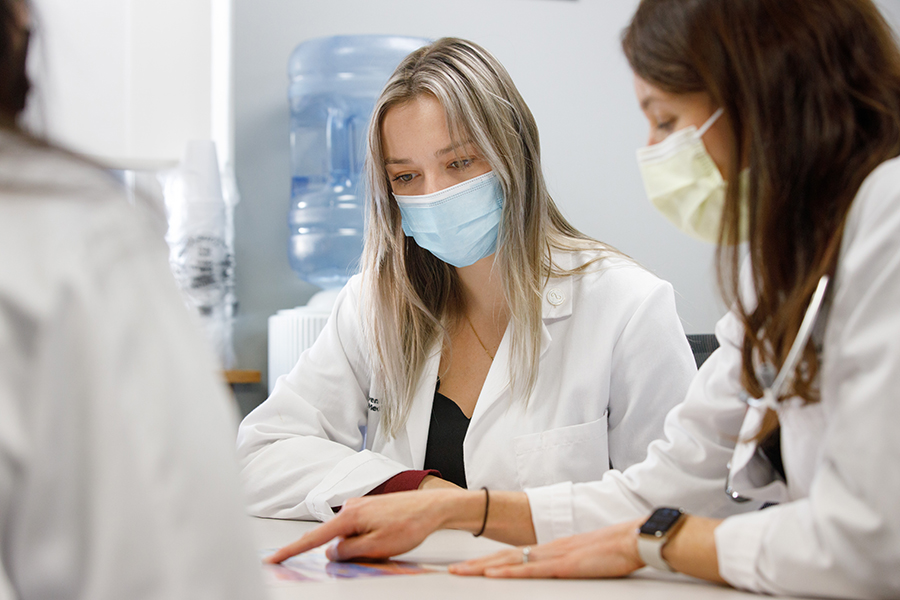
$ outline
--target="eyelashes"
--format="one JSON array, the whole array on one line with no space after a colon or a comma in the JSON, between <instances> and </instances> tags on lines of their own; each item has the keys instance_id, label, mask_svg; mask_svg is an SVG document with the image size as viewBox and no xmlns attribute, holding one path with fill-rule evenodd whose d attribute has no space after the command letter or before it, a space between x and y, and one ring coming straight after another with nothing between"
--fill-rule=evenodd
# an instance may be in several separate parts
<instances>
[{"instance_id":1,"label":"eyelashes","mask_svg":"<svg viewBox=\"0 0 900 600\"><path fill-rule=\"evenodd\" d=\"M446 165L446 169L458 172L462 172L474 166L479 159L479 157L472 157L462 158L454 160ZM403 186L408 184L421 175L417 173L406 172L389 177L392 186Z\"/></svg>"}]
</instances>

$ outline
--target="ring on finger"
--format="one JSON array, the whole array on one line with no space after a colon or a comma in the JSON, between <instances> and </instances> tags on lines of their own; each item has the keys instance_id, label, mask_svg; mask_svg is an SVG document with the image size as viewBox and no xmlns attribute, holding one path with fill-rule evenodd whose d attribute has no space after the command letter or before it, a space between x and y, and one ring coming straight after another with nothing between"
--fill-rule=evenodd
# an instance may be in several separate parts
<instances>
[{"instance_id":1,"label":"ring on finger","mask_svg":"<svg viewBox=\"0 0 900 600\"><path fill-rule=\"evenodd\" d=\"M527 546L522 549L522 563L526 565L529 561L532 548L529 546Z\"/></svg>"}]
</instances>

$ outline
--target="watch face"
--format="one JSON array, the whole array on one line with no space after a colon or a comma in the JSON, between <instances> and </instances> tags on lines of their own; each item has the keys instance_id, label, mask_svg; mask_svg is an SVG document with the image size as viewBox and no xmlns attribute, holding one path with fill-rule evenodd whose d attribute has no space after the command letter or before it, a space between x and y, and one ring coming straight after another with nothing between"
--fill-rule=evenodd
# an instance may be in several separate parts
<instances>
[{"instance_id":1,"label":"watch face","mask_svg":"<svg viewBox=\"0 0 900 600\"><path fill-rule=\"evenodd\" d=\"M661 535L668 531L682 516L683 512L676 508L658 508L640 528L640 533L644 535L657 536Z\"/></svg>"}]
</instances>

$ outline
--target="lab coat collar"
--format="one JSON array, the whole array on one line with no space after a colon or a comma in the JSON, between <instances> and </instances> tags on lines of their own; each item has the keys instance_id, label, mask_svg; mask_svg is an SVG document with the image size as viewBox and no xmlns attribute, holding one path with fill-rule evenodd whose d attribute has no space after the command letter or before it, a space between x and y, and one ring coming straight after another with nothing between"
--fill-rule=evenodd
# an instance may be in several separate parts
<instances>
[{"instance_id":1,"label":"lab coat collar","mask_svg":"<svg viewBox=\"0 0 900 600\"><path fill-rule=\"evenodd\" d=\"M572 313L573 277L567 276L559 278L550 278L546 281L542 294L542 313L541 336L539 356L543 358L552 343L552 338L547 323L570 317ZM510 367L510 343L512 328L512 323L507 329L502 339L474 410L470 427L477 426L477 420L508 392L510 385L509 373ZM565 270L571 269L575 262L576 254L569 252L558 252L553 257L555 264Z\"/></svg>"},{"instance_id":2,"label":"lab coat collar","mask_svg":"<svg viewBox=\"0 0 900 600\"><path fill-rule=\"evenodd\" d=\"M434 397L434 388L440 365L440 344L435 344L427 363L415 396L417 400L413 404L405 426L410 446L411 455L417 468L421 469L423 465ZM509 386L509 350L510 328L507 328L496 354L483 386L470 423L469 432L478 423L482 414L501 398ZM549 334L543 325L542 342L542 353L549 344Z\"/></svg>"},{"instance_id":3,"label":"lab coat collar","mask_svg":"<svg viewBox=\"0 0 900 600\"><path fill-rule=\"evenodd\" d=\"M567 276L561 278L553 277L546 280L542 293L542 315L544 322L552 321L568 317L572 315L573 277ZM553 264L563 270L571 270L575 265L577 254L572 252L562 252L558 251L552 254Z\"/></svg>"},{"instance_id":4,"label":"lab coat collar","mask_svg":"<svg viewBox=\"0 0 900 600\"><path fill-rule=\"evenodd\" d=\"M437 342L432 349L415 396L419 400L414 402L406 423L406 429L411 451L418 468L423 466L434 393L434 387L440 365L441 345ZM506 393L509 387L510 345L512 324L504 334L478 399L470 424L470 430L476 426L482 415ZM542 323L540 357L544 357L552 342L552 338L546 323L566 318L572 315L573 276L557 278L548 278L542 291ZM578 255L571 252L558 252L553 255L554 263L563 270L572 269Z\"/></svg>"},{"instance_id":5,"label":"lab coat collar","mask_svg":"<svg viewBox=\"0 0 900 600\"><path fill-rule=\"evenodd\" d=\"M546 324L570 317L572 313L573 277L566 276L564 277L551 277L545 282L542 294L542 324L540 354L541 359L546 354L552 342L552 337ZM569 270L573 267L575 254L570 252L557 252L551 256L555 265L564 270Z\"/></svg>"}]
</instances>

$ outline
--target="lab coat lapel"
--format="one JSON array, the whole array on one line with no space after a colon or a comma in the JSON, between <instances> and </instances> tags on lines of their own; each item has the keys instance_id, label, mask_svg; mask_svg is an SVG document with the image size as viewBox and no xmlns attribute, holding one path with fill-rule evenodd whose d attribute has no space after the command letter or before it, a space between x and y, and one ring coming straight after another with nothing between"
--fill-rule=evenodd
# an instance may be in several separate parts
<instances>
[{"instance_id":1,"label":"lab coat lapel","mask_svg":"<svg viewBox=\"0 0 900 600\"><path fill-rule=\"evenodd\" d=\"M436 344L432 351L428 360L416 391L414 400L405 426L414 468L419 469L423 468L436 382L441 358L440 345Z\"/></svg>"},{"instance_id":2,"label":"lab coat lapel","mask_svg":"<svg viewBox=\"0 0 900 600\"><path fill-rule=\"evenodd\" d=\"M758 452L758 445L754 438L759 431L762 424L764 411L748 407L739 435L732 458L727 467L730 473L730 489L725 489L728 494L736 493L740 495L744 494L754 500L777 503L786 501L788 497L786 484L776 477L774 469Z\"/></svg>"},{"instance_id":3,"label":"lab coat lapel","mask_svg":"<svg viewBox=\"0 0 900 600\"><path fill-rule=\"evenodd\" d=\"M552 342L552 338L547 324L570 317L573 310L574 285L572 276L566 276L561 278L551 278L547 280L542 293L542 330L540 356L544 357ZM573 268L575 255L571 253L558 253L552 257L560 269L569 270Z\"/></svg>"},{"instance_id":4,"label":"lab coat lapel","mask_svg":"<svg viewBox=\"0 0 900 600\"><path fill-rule=\"evenodd\" d=\"M509 359L510 337L512 325L510 324L503 336L481 391L471 419L468 431L470 432L476 427L482 416L501 396L509 386Z\"/></svg>"},{"instance_id":5,"label":"lab coat lapel","mask_svg":"<svg viewBox=\"0 0 900 600\"><path fill-rule=\"evenodd\" d=\"M510 366L510 341L514 324L511 322L504 335L480 394L470 423L469 432L473 429L484 414L510 390L509 370ZM550 279L543 290L541 336L539 356L541 361L552 344L552 337L546 323L571 316L573 286L571 276L558 279Z\"/></svg>"}]
</instances>

